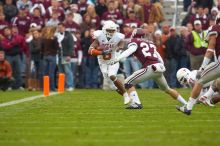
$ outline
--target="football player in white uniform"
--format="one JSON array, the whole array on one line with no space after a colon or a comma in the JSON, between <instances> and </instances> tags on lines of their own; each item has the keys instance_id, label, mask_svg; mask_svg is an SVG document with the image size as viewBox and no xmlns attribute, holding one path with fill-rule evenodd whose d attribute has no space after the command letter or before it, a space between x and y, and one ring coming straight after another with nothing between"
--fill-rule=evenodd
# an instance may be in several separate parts
<instances>
[{"instance_id":1,"label":"football player in white uniform","mask_svg":"<svg viewBox=\"0 0 220 146\"><path fill-rule=\"evenodd\" d=\"M93 43L91 44L88 52L90 55L97 56L99 65L104 78L105 78L109 77L113 82L117 89L116 91L124 97L124 104L128 104L130 102L130 98L124 87L122 81L118 80L116 76L119 68L119 63L117 63L113 65L108 65L108 61L109 62L116 57L117 52L116 51L124 48L124 34L117 32L117 26L113 21L109 20L104 23L102 30L99 30L95 31L93 35L94 39Z\"/></svg>"},{"instance_id":2,"label":"football player in white uniform","mask_svg":"<svg viewBox=\"0 0 220 146\"><path fill-rule=\"evenodd\" d=\"M211 106L215 106L213 105L220 101L219 91L220 79L216 79L218 80L207 82L209 83L204 84L202 89L198 97L201 97L196 99L200 102L206 105ZM199 71L197 70L195 70L191 71L186 68L182 68L178 70L176 74L177 79L181 85L186 86L192 88L194 88L193 87L195 83L198 79L197 75Z\"/></svg>"}]
</instances>

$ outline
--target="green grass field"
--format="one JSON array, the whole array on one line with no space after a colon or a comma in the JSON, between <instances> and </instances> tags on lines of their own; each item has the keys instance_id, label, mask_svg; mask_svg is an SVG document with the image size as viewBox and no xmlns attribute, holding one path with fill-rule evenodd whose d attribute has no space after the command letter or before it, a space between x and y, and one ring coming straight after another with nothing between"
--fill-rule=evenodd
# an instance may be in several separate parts
<instances>
[{"instance_id":1,"label":"green grass field","mask_svg":"<svg viewBox=\"0 0 220 146\"><path fill-rule=\"evenodd\" d=\"M86 146L220 146L220 140L219 136L220 132L220 104L213 107L206 107L202 105L197 105L194 110L191 116L187 116L177 111L175 107L178 103L159 90L137 90L144 106L143 110L124 110L123 99L113 91L89 90L84 90L78 90L48 97L45 97L31 101L5 107L0 107L0 146ZM0 103L31 96L42 94L39 92L27 92L12 91L10 92L0 92ZM190 90L183 88L180 92L184 97L188 97Z\"/></svg>"}]
</instances>

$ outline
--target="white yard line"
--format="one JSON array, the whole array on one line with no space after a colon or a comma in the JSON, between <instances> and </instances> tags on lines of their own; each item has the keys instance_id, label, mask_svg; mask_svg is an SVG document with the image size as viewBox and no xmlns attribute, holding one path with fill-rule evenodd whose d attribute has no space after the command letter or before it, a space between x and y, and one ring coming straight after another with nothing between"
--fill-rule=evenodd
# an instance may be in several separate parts
<instances>
[{"instance_id":1,"label":"white yard line","mask_svg":"<svg viewBox=\"0 0 220 146\"><path fill-rule=\"evenodd\" d=\"M33 96L20 99L11 101L9 102L2 103L1 102L0 107L3 107L17 104L25 102L34 100L40 98L45 97L43 94L41 95ZM53 92L52 94L51 92L49 96L55 95L59 93L57 92Z\"/></svg>"}]
</instances>

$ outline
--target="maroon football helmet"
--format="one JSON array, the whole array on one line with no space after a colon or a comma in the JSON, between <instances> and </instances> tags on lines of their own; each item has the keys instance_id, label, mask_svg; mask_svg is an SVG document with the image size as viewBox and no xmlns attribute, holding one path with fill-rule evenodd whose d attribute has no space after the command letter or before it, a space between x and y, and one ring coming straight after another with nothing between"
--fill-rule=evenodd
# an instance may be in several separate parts
<instances>
[{"instance_id":1,"label":"maroon football helmet","mask_svg":"<svg viewBox=\"0 0 220 146\"><path fill-rule=\"evenodd\" d=\"M138 28L134 29L131 35L131 38L144 38L145 34L143 29L141 28Z\"/></svg>"}]
</instances>

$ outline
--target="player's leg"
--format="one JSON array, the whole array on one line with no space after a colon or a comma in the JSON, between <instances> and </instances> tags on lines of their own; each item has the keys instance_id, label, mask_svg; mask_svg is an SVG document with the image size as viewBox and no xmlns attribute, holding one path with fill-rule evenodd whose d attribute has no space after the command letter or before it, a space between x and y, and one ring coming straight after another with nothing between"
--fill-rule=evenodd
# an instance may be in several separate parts
<instances>
[{"instance_id":1,"label":"player's leg","mask_svg":"<svg viewBox=\"0 0 220 146\"><path fill-rule=\"evenodd\" d=\"M125 83L125 87L128 91L129 94L132 99L132 104L136 104L141 105L141 102L139 98L136 90L134 86L139 83L144 81L148 79L145 79L145 76L144 76L147 71L147 69L143 68L145 69L142 69L138 70L131 75L127 78L126 77Z\"/></svg>"},{"instance_id":2,"label":"player's leg","mask_svg":"<svg viewBox=\"0 0 220 146\"><path fill-rule=\"evenodd\" d=\"M163 74L161 74L161 75L157 77L154 79L157 84L161 90L162 90L166 93L168 94L176 100L183 104L183 105L187 104L187 103L183 97L175 90L169 87L165 78Z\"/></svg>"},{"instance_id":3,"label":"player's leg","mask_svg":"<svg viewBox=\"0 0 220 146\"><path fill-rule=\"evenodd\" d=\"M114 85L118 88L117 89L116 91L121 95L124 97L124 104L128 104L130 102L130 98L124 87L123 83L118 79L116 75L118 71L119 67L119 63L117 63L113 65L108 65L108 74L109 78L113 81Z\"/></svg>"},{"instance_id":4,"label":"player's leg","mask_svg":"<svg viewBox=\"0 0 220 146\"><path fill-rule=\"evenodd\" d=\"M190 96L187 104L186 107L182 107L176 108L179 110L183 112L184 113L189 115L191 113L191 109L192 110L194 105L196 104L197 98L199 95L203 87L203 85L219 77L220 75L220 63L219 62L215 63L210 63L201 74L201 78L196 82L191 93L191 98Z\"/></svg>"}]
</instances>

